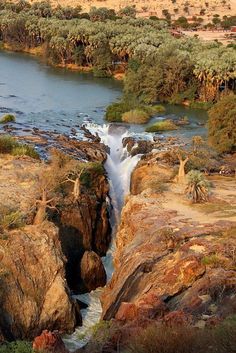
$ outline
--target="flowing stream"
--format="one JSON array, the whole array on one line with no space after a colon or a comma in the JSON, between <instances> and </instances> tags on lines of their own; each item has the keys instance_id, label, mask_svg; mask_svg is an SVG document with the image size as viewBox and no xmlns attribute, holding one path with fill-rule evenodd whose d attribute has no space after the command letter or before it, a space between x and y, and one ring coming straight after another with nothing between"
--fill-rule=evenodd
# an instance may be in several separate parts
<instances>
[{"instance_id":1,"label":"flowing stream","mask_svg":"<svg viewBox=\"0 0 236 353\"><path fill-rule=\"evenodd\" d=\"M107 160L105 166L110 186L110 193L111 207L110 220L112 227L112 241L109 249L105 257L102 258L103 263L107 274L107 280L110 281L113 271L113 255L115 244L115 236L118 224L120 219L120 215L125 196L130 193L130 180L132 171L140 159L140 155L130 156L126 148L123 147L122 140L129 135L127 129L122 126L108 125L101 126L93 124L90 124L86 127L93 133L97 132L101 139L101 141L109 147L110 152L107 156ZM82 309L81 312L83 320L83 325L77 328L75 332L70 336L65 337L64 341L68 349L72 351L85 345L92 335L94 325L98 323L101 317L102 310L100 298L103 288L98 288L92 292L74 296L78 299L88 305L87 309Z\"/></svg>"}]
</instances>

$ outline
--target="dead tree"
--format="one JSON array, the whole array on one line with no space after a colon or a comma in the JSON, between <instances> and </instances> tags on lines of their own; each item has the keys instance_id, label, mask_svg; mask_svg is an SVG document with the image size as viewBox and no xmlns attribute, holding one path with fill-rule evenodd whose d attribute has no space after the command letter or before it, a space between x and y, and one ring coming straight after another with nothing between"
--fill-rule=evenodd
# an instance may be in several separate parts
<instances>
[{"instance_id":1,"label":"dead tree","mask_svg":"<svg viewBox=\"0 0 236 353\"><path fill-rule=\"evenodd\" d=\"M70 182L74 184L72 193L74 200L74 201L78 201L79 197L81 193L81 184L80 180L81 176L84 171L84 167L76 177L75 179L72 179L69 177L66 178L65 182Z\"/></svg>"},{"instance_id":2,"label":"dead tree","mask_svg":"<svg viewBox=\"0 0 236 353\"><path fill-rule=\"evenodd\" d=\"M178 177L177 177L179 185L180 184L184 184L186 183L186 179L185 166L189 159L189 157L186 157L184 160L181 154L179 153L178 152L177 156L179 160L180 165L179 163Z\"/></svg>"},{"instance_id":3,"label":"dead tree","mask_svg":"<svg viewBox=\"0 0 236 353\"><path fill-rule=\"evenodd\" d=\"M58 173L54 170L45 167L38 176L39 190L39 199L36 199L35 203L36 209L36 214L34 218L33 224L36 225L42 224L45 219L46 219L47 213L47 209L56 209L55 205L52 204L55 199L55 191L56 187L60 184L60 180L58 180Z\"/></svg>"},{"instance_id":4,"label":"dead tree","mask_svg":"<svg viewBox=\"0 0 236 353\"><path fill-rule=\"evenodd\" d=\"M47 213L47 209L54 209L57 207L49 205L53 202L54 198L47 200L47 193L45 189L42 192L42 197L40 200L36 200L37 211L35 216L33 224L36 225L42 224L43 222L46 218Z\"/></svg>"}]
</instances>

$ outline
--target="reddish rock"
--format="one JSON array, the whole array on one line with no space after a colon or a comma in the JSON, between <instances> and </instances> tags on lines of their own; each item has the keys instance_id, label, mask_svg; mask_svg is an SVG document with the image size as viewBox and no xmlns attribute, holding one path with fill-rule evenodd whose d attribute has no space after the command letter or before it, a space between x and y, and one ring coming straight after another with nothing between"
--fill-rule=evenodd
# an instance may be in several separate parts
<instances>
[{"instance_id":1,"label":"reddish rock","mask_svg":"<svg viewBox=\"0 0 236 353\"><path fill-rule=\"evenodd\" d=\"M165 303L161 300L159 296L158 296L153 292L149 292L140 299L139 300L136 304L138 308L138 314L139 318L149 318L162 317L167 310L167 307Z\"/></svg>"},{"instance_id":2,"label":"reddish rock","mask_svg":"<svg viewBox=\"0 0 236 353\"><path fill-rule=\"evenodd\" d=\"M187 325L191 324L192 320L192 319L191 315L189 315L180 310L176 311L174 311L167 314L166 314L162 320L162 322L169 326L178 326Z\"/></svg>"},{"instance_id":3,"label":"reddish rock","mask_svg":"<svg viewBox=\"0 0 236 353\"><path fill-rule=\"evenodd\" d=\"M115 317L117 320L124 321L133 320L137 318L137 312L138 314L137 307L135 304L131 303L122 302L117 313Z\"/></svg>"},{"instance_id":4,"label":"reddish rock","mask_svg":"<svg viewBox=\"0 0 236 353\"><path fill-rule=\"evenodd\" d=\"M47 353L67 353L69 352L66 348L58 332L59 331L55 331L51 332L47 330L44 330L40 336L38 336L34 339L33 346L33 350L42 352L40 351Z\"/></svg>"}]
</instances>

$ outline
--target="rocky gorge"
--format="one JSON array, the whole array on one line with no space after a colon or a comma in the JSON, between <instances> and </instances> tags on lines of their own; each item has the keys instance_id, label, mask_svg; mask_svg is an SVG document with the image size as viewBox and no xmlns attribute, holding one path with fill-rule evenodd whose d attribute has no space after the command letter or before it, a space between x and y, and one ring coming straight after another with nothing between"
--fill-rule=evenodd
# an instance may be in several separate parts
<instances>
[{"instance_id":1,"label":"rocky gorge","mask_svg":"<svg viewBox=\"0 0 236 353\"><path fill-rule=\"evenodd\" d=\"M109 322L108 326L102 324L98 331L106 336L97 349L96 335L82 348L76 351L95 352L114 352L119 344L122 350L139 327L145 328L156 322L189 324L200 329L216 324L236 312L235 235L236 224L235 209L235 178L216 175L208 176L214 186L209 203L196 205L184 197L184 186L176 183L175 175L179 160L173 152L185 144L175 138L144 140L130 138L123 126L112 126L100 129L96 136L91 126L91 134L84 128L88 141L78 141L64 137L54 139L62 151L52 150L50 162L43 162L26 157L1 156L1 209L2 214L0 247L1 253L1 333L4 339L35 339L33 348L50 352L68 352L59 334L71 332L82 323L81 310L85 305L72 294L89 292L106 285L102 293L102 323ZM119 197L111 199L122 209L115 242L114 259L114 272L109 283L102 258L108 251L111 241L111 214L110 198L113 192ZM42 191L45 187L45 178L48 191L47 218L40 224L34 221L38 212L37 202L43 200ZM123 180L121 190L116 182L120 172L132 175L131 179ZM234 155L230 160L219 161L219 166L224 162L232 171L235 167ZM9 221L9 215L14 218L14 227ZM16 218L15 211L20 211L21 217ZM109 325L115 326L115 333L111 330ZM108 182L107 173L114 183ZM55 186L55 174L58 181Z\"/></svg>"}]
</instances>

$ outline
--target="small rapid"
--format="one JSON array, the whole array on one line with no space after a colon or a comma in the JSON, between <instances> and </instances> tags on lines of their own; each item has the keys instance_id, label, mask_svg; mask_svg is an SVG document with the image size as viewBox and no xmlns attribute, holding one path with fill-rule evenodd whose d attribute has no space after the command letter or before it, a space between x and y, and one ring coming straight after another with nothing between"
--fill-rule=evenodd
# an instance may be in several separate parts
<instances>
[{"instance_id":1,"label":"small rapid","mask_svg":"<svg viewBox=\"0 0 236 353\"><path fill-rule=\"evenodd\" d=\"M102 259L107 275L107 281L111 279L113 271L113 254L115 247L115 236L120 219L120 215L123 205L125 197L130 191L130 184L131 174L138 162L141 156L139 155L131 156L128 152L126 147L123 147L123 138L130 136L128 131L123 125L98 125L89 123L86 127L94 135L97 133L103 143L110 149L104 166L107 174L110 188L109 195L111 200L108 200L110 211L110 221L112 228L112 240L107 254ZM97 288L97 289L89 293L74 296L74 298L86 304L88 308L84 309L81 309L81 313L83 322L82 326L77 328L73 334L64 338L64 341L68 349L73 352L75 350L85 345L89 340L93 332L93 327L100 321L102 310L100 299L103 288Z\"/></svg>"}]
</instances>

